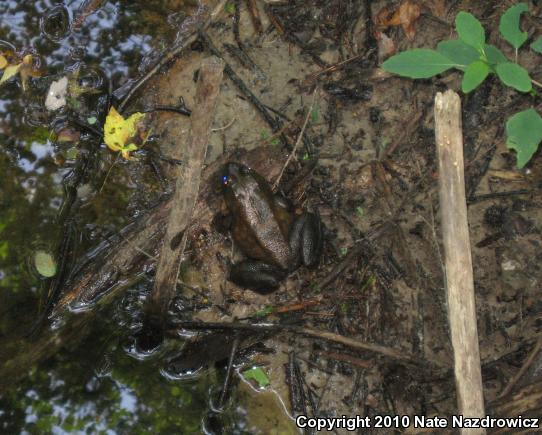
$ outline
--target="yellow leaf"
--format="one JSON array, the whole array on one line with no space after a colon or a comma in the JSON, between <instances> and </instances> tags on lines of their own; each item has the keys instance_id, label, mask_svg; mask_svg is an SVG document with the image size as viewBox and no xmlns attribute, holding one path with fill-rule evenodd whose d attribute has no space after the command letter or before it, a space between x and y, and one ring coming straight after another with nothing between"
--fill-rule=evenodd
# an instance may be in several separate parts
<instances>
[{"instance_id":1,"label":"yellow leaf","mask_svg":"<svg viewBox=\"0 0 542 435\"><path fill-rule=\"evenodd\" d=\"M132 114L129 118L125 119L117 111L113 106L111 108L106 118L104 129L104 141L109 148L114 151L120 151L125 160L129 158L129 152L137 150L137 146L135 144L131 143L127 146L128 139L136 135L137 131L137 123L146 115L139 112Z\"/></svg>"},{"instance_id":2,"label":"yellow leaf","mask_svg":"<svg viewBox=\"0 0 542 435\"><path fill-rule=\"evenodd\" d=\"M33 56L30 54L23 56L23 63L26 65L32 65L33 63Z\"/></svg>"},{"instance_id":3,"label":"yellow leaf","mask_svg":"<svg viewBox=\"0 0 542 435\"><path fill-rule=\"evenodd\" d=\"M8 62L5 56L1 55L0 56L0 69L4 69L8 64Z\"/></svg>"},{"instance_id":4,"label":"yellow leaf","mask_svg":"<svg viewBox=\"0 0 542 435\"><path fill-rule=\"evenodd\" d=\"M18 65L10 65L5 68L2 78L0 80L0 84L2 84L18 73L19 70L21 66L21 64L16 64Z\"/></svg>"},{"instance_id":5,"label":"yellow leaf","mask_svg":"<svg viewBox=\"0 0 542 435\"><path fill-rule=\"evenodd\" d=\"M129 154L129 152L137 150L138 148L135 144L131 143L123 148L122 150L121 148L121 154L124 159L129 160L131 159L131 156Z\"/></svg>"}]
</instances>

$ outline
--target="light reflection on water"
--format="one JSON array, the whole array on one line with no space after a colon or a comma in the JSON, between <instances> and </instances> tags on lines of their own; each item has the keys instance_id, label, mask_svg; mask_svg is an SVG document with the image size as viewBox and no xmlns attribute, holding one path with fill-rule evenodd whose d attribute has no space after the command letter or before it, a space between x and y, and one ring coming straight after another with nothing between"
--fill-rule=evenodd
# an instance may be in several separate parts
<instances>
[{"instance_id":1,"label":"light reflection on water","mask_svg":"<svg viewBox=\"0 0 542 435\"><path fill-rule=\"evenodd\" d=\"M23 92L18 78L0 86L0 365L10 356L1 345L21 339L36 316L43 280L27 271L25 265L35 246L55 247L59 241L58 213L61 206L63 193L62 180L73 168L73 161L62 162L57 157L69 146L53 142L51 133L54 125L66 122L73 113L73 108L48 113L43 107L49 84L79 68L102 72L116 90L129 79L137 78L145 65L159 54L158 48L167 46L175 40L177 29L168 23L167 1L157 0L137 1L106 1L98 11L88 16L79 28L62 36L46 38L40 31L49 11L56 6L64 4L72 21L83 4L87 5L93 1L39 1L1 0L0 8L0 50L12 45L19 54L32 53L41 58L44 76L30 80L29 91ZM119 342L128 332L128 327L113 316L96 317L91 336L76 348L64 349L52 358L35 367L10 390L0 390L0 426L2 433L153 433L158 426L181 433L197 433L206 402L204 397L208 387L194 382L179 387L175 381L161 377L157 360L140 361L128 356ZM100 180L89 180L84 186L95 190L91 202L78 204L79 208L73 218L78 232L77 253L81 254L95 242L83 229L92 226L92 232L99 232L100 220L120 225L126 217L125 204L130 193L128 188L112 190L97 195L103 174L99 173ZM99 153L101 171L111 166L110 152L102 146ZM87 148L100 146L88 135L82 135ZM112 361L102 373L104 354ZM143 285L133 290L141 296L146 290ZM153 21L146 21L146 10L152 11ZM119 186L128 185L123 179L115 180Z\"/></svg>"}]
</instances>

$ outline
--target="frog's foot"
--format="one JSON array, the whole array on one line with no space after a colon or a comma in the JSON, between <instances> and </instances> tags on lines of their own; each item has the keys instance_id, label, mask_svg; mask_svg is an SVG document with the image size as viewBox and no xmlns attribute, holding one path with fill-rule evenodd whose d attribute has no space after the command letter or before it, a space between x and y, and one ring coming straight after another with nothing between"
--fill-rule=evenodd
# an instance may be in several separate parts
<instances>
[{"instance_id":1,"label":"frog's foot","mask_svg":"<svg viewBox=\"0 0 542 435\"><path fill-rule=\"evenodd\" d=\"M318 214L307 212L297 218L290 231L289 242L291 250L294 255L295 261L292 270L298 267L302 264L309 267L317 265L319 261L323 244L323 234L322 223Z\"/></svg>"},{"instance_id":2,"label":"frog's foot","mask_svg":"<svg viewBox=\"0 0 542 435\"><path fill-rule=\"evenodd\" d=\"M280 283L286 276L287 272L280 268L271 264L260 261L243 261L232 266L230 270L229 280L242 287L250 289L261 294L268 294L274 291L279 287Z\"/></svg>"}]
</instances>

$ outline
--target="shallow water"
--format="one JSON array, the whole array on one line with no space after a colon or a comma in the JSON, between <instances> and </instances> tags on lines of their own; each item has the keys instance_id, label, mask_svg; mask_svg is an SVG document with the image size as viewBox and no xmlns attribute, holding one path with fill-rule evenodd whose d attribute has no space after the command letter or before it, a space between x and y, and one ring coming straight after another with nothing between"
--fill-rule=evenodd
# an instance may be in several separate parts
<instances>
[{"instance_id":1,"label":"shallow water","mask_svg":"<svg viewBox=\"0 0 542 435\"><path fill-rule=\"evenodd\" d=\"M158 58L164 48L175 43L182 20L194 9L195 3L180 1L0 1L0 50L17 59L31 53L40 75L30 78L23 89L21 77L12 78L0 87L0 319L0 368L8 368L17 352L38 346L25 337L36 318L51 281L38 274L33 256L38 250L56 256L66 230L74 234L66 256L67 270L81 254L120 228L153 198L138 198L138 183L143 181L132 175L136 170L116 158L90 131L73 127L77 121L84 122L94 118L97 126L103 121L110 93L136 77ZM142 301L151 282L144 280L128 290L121 301L92 320L92 329L81 329L80 336L43 363L18 371L15 379L1 379L0 384L0 428L6 433L198 433L207 408L208 391L216 374L208 371L198 377L181 381L167 378L160 373L161 354L141 360L134 352L129 335L139 326ZM50 84L65 76L77 81L82 90L80 98L71 97L63 108L51 112L43 106ZM80 173L82 161L89 165L76 192L71 192L74 175ZM60 142L59 135L73 135L77 137Z\"/></svg>"}]
</instances>

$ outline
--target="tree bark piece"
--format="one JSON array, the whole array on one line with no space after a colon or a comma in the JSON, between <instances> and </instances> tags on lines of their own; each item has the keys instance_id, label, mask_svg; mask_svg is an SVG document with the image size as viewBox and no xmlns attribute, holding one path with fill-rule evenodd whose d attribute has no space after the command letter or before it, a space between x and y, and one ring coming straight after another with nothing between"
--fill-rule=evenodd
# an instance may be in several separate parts
<instances>
[{"instance_id":1,"label":"tree bark piece","mask_svg":"<svg viewBox=\"0 0 542 435\"><path fill-rule=\"evenodd\" d=\"M181 138L184 164L178 166L176 172L176 185L172 205L167 224L166 233L159 257L154 286L147 304L146 311L151 324L162 329L166 316L169 304L174 295L182 257L186 243L186 235L185 231L191 220L199 190L201 172L205 157L210 134L210 130L223 73L224 65L223 61L213 56L202 60L196 92L194 109L191 116L190 130L186 138Z\"/></svg>"},{"instance_id":2,"label":"tree bark piece","mask_svg":"<svg viewBox=\"0 0 542 435\"><path fill-rule=\"evenodd\" d=\"M485 416L481 374L472 266L465 191L462 127L461 122L461 102L459 96L450 90L445 93L436 93L434 112L435 120L435 131L439 165L439 186L442 228L445 259L448 312L454 358L454 366L459 414L465 417L477 417L481 418ZM484 434L486 429L462 429L461 434Z\"/></svg>"}]
</instances>

